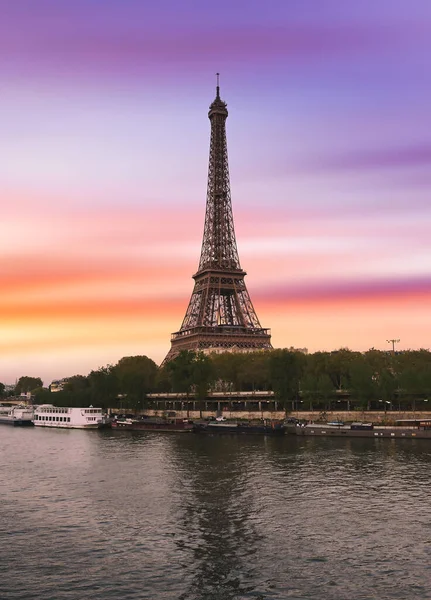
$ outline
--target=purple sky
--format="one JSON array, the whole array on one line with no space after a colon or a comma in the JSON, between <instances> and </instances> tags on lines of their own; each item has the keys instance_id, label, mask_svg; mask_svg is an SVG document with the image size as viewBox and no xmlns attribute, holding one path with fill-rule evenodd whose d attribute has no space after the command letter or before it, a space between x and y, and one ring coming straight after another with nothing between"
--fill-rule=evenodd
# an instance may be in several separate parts
<instances>
[{"instance_id":1,"label":"purple sky","mask_svg":"<svg viewBox=\"0 0 431 600\"><path fill-rule=\"evenodd\" d=\"M431 145L431 3L427 1L365 0L361 2L288 0L207 3L129 0L0 1L1 155L0 189L4 211L1 272L0 379L8 381L24 373L40 375L47 379L85 372L129 354L147 354L159 362L169 349L170 333L180 326L192 288L191 276L198 264L203 225L209 138L208 106L214 97L215 71L221 72L221 96L229 103L228 138L233 203L241 264L249 272L247 283L262 325L272 328L274 345L317 349L385 347L387 337L401 338L400 347L429 347L431 334L429 310L431 259L430 223Z\"/></svg>"}]
</instances>

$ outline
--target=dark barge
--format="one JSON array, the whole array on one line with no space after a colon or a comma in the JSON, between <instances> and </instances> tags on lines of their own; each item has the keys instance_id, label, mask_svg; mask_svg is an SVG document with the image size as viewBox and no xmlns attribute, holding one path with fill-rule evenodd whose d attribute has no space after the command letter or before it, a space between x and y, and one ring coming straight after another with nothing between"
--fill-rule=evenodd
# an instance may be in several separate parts
<instances>
[{"instance_id":1,"label":"dark barge","mask_svg":"<svg viewBox=\"0 0 431 600\"><path fill-rule=\"evenodd\" d=\"M300 421L290 420L286 426L286 433L292 435L300 436L327 437L359 437L401 439L431 439L431 420L403 420L397 421L398 425L390 426L375 425L371 423L354 423L347 425L340 423L328 423L324 424L310 423L301 423Z\"/></svg>"},{"instance_id":2,"label":"dark barge","mask_svg":"<svg viewBox=\"0 0 431 600\"><path fill-rule=\"evenodd\" d=\"M141 418L121 418L112 420L111 425L111 429L119 431L139 431L162 432L192 432L193 427L193 423L187 419L156 417L143 417Z\"/></svg>"},{"instance_id":3,"label":"dark barge","mask_svg":"<svg viewBox=\"0 0 431 600\"><path fill-rule=\"evenodd\" d=\"M241 422L232 422L224 420L212 420L208 421L193 423L193 433L204 434L225 434L256 435L275 436L284 435L286 428L283 422L266 420Z\"/></svg>"}]
</instances>

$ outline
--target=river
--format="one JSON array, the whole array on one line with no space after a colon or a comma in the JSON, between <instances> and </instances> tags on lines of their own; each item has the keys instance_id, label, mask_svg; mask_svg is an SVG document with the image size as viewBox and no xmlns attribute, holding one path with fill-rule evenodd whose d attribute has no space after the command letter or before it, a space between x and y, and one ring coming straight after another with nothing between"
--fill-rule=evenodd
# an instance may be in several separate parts
<instances>
[{"instance_id":1,"label":"river","mask_svg":"<svg viewBox=\"0 0 431 600\"><path fill-rule=\"evenodd\" d=\"M133 432L62 430L0 426L0 598L15 600L166 600L313 599L317 600L410 599L431 598L431 441L423 440L276 438Z\"/></svg>"}]
</instances>

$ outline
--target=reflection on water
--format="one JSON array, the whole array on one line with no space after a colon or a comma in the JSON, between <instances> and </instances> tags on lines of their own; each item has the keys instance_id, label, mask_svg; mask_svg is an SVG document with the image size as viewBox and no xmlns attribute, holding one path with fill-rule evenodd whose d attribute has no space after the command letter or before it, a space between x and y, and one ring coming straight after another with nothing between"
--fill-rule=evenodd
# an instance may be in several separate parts
<instances>
[{"instance_id":1,"label":"reflection on water","mask_svg":"<svg viewBox=\"0 0 431 600\"><path fill-rule=\"evenodd\" d=\"M253 580L252 558L256 554L261 538L254 524L254 516L257 510L255 495L247 484L247 465L254 460L252 454L247 458L232 438L226 437L216 440L199 437L193 440L193 446L186 442L193 452L182 453L182 476L190 478L191 486L188 494L183 496L181 503L184 514L183 533L192 550L189 560L192 567L193 577L186 591L180 595L181 599L216 598L232 599L244 596L255 587L249 583ZM184 540L179 540L178 545L181 550L184 546ZM179 444L184 439L178 439Z\"/></svg>"},{"instance_id":2,"label":"reflection on water","mask_svg":"<svg viewBox=\"0 0 431 600\"><path fill-rule=\"evenodd\" d=\"M431 508L429 504L431 445L427 440L321 439L196 436L189 434L159 434L138 432L26 430L3 427L0 431L1 464L0 555L1 597L16 599L141 599L222 600L305 598L319 599L430 598Z\"/></svg>"}]
</instances>

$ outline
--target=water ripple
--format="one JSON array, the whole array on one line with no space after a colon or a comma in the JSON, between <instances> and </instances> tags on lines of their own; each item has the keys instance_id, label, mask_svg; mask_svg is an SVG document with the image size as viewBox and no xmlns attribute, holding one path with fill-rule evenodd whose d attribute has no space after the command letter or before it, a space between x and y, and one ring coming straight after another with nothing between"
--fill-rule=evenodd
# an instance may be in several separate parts
<instances>
[{"instance_id":1,"label":"water ripple","mask_svg":"<svg viewBox=\"0 0 431 600\"><path fill-rule=\"evenodd\" d=\"M9 429L2 427L0 441L3 460L0 466L1 493L0 514L0 555L1 597L13 600L157 599L193 600L298 599L353 600L430 599L431 510L428 498L431 478L431 447L428 441L240 438L132 433Z\"/></svg>"}]
</instances>

